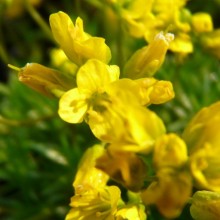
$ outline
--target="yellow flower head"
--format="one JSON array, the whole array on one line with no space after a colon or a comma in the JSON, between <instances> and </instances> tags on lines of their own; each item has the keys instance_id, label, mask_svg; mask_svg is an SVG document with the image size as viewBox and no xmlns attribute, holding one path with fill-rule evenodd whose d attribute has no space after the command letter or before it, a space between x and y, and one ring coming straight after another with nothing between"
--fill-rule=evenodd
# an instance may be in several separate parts
<instances>
[{"instance_id":1,"label":"yellow flower head","mask_svg":"<svg viewBox=\"0 0 220 220\"><path fill-rule=\"evenodd\" d=\"M97 37L93 37L86 33L83 28L83 23L82 19L78 17L76 20L75 26L72 22L69 16L63 12L58 12L50 15L50 24L52 31L54 37L67 56L71 61L79 66L83 65L87 60L92 58L97 59L106 63L110 61L111 57L111 53L109 47L105 43L104 38Z\"/></svg>"},{"instance_id":2,"label":"yellow flower head","mask_svg":"<svg viewBox=\"0 0 220 220\"><path fill-rule=\"evenodd\" d=\"M117 205L119 201L120 197L120 191L118 187L114 186L107 186L103 188L94 188L89 191L84 193L85 194L78 194L74 195L71 199L70 206L72 207L66 217L65 220L98 220L102 219L109 220L115 220L115 215L117 211Z\"/></svg>"},{"instance_id":3,"label":"yellow flower head","mask_svg":"<svg viewBox=\"0 0 220 220\"><path fill-rule=\"evenodd\" d=\"M103 111L103 108L106 108L106 104L108 104L108 99L107 95L105 91L106 86L119 78L119 69L116 65L109 66L102 62L94 59L90 59L78 70L77 77L77 88L72 89L65 93L61 98L59 104L59 114L62 119L70 123L77 123L82 122L86 115L86 114L99 113Z\"/></svg>"},{"instance_id":4,"label":"yellow flower head","mask_svg":"<svg viewBox=\"0 0 220 220\"><path fill-rule=\"evenodd\" d=\"M103 112L102 118L91 117L89 124L92 131L95 136L101 140L112 143L111 148L117 150L148 153L151 150L156 138L160 136L165 133L165 127L162 121L154 112L147 109L138 105L132 105L132 99L135 97L127 96L131 98L123 102L120 94L117 101L113 100L113 104L109 107L108 111Z\"/></svg>"},{"instance_id":5,"label":"yellow flower head","mask_svg":"<svg viewBox=\"0 0 220 220\"><path fill-rule=\"evenodd\" d=\"M99 145L95 145L91 148L88 148L84 154L80 162L76 176L73 184L75 191L75 195L71 199L71 204L70 202L71 209L67 215L65 220L76 220L80 219L85 220L89 220L93 219L96 220L103 219L114 220L114 216L117 210L117 206L120 199L120 189L115 186L106 186L109 177L102 170L95 168L96 159L101 156L104 151L103 146Z\"/></svg>"},{"instance_id":6,"label":"yellow flower head","mask_svg":"<svg viewBox=\"0 0 220 220\"><path fill-rule=\"evenodd\" d=\"M198 191L193 195L192 200L192 204L190 208L190 212L194 220L219 220L220 218L220 193L213 192L207 191Z\"/></svg>"},{"instance_id":7,"label":"yellow flower head","mask_svg":"<svg viewBox=\"0 0 220 220\"><path fill-rule=\"evenodd\" d=\"M125 65L124 70L123 70L126 77L133 79L143 78L145 77L149 77L155 74L155 73L160 67L164 61L166 53L169 47L169 43L174 39L174 35L169 33L165 34L161 33L157 34L154 39L149 45L142 48L135 52Z\"/></svg>"},{"instance_id":8,"label":"yellow flower head","mask_svg":"<svg viewBox=\"0 0 220 220\"><path fill-rule=\"evenodd\" d=\"M49 97L59 97L74 86L75 85L74 81L74 77L70 74L65 74L53 69L45 67L45 66L35 63L27 63L25 67L21 68L17 68L10 65L8 66L19 71L18 77L21 82L40 93Z\"/></svg>"},{"instance_id":9,"label":"yellow flower head","mask_svg":"<svg viewBox=\"0 0 220 220\"><path fill-rule=\"evenodd\" d=\"M188 146L190 159L190 163L191 171L196 181L197 186L202 189L208 189L220 192L220 163L219 159L220 149L219 131L220 121L220 102L216 102L210 106L202 109L195 116L188 125L185 130L183 134L183 138Z\"/></svg>"}]
</instances>

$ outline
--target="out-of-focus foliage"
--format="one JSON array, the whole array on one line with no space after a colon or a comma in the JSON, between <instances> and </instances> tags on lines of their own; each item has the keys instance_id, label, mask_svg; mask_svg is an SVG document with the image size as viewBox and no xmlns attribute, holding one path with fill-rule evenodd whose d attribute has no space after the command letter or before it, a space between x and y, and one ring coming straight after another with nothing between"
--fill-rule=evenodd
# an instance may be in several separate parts
<instances>
[{"instance_id":1,"label":"out-of-focus foliage","mask_svg":"<svg viewBox=\"0 0 220 220\"><path fill-rule=\"evenodd\" d=\"M16 0L0 0L0 137L0 219L12 220L28 219L33 220L64 219L69 210L70 198L73 194L72 183L77 170L77 166L84 151L98 141L85 124L72 125L62 121L57 112L58 106L57 100L45 97L18 82L15 71L9 69L6 64L10 63L15 66L22 67L28 62L39 63L48 67L61 70L66 73L71 69L71 75L74 76L77 66L69 62L58 49L58 45L53 38L49 25L49 15L64 10L74 21L79 16L83 19L87 34L104 37L112 52L111 64L122 66L123 62L136 50L146 45L145 40L125 36L127 46L122 49L119 45L123 43L117 34L117 21L110 10L104 12L109 16L107 20L101 9L101 1L85 0L66 0L60 1L44 0L40 1ZM172 81L176 98L162 105L153 105L148 108L157 113L163 120L168 132L181 134L191 118L203 107L219 100L220 88L220 67L219 60L204 48L193 35L194 51L186 56L173 56L173 52L168 52L163 65L157 72L157 79ZM220 28L219 18L220 0L205 1L201 4L201 0L192 0L187 2L186 6L192 13L201 12L206 12L210 14L215 28ZM123 220L130 211L134 215L145 216L142 206L128 209L120 209L117 218ZM153 204L149 207L147 219L152 220L164 219ZM177 219L192 219L189 208L187 204L182 213ZM197 212L201 208L196 206L196 199L200 198L194 197L195 202L191 208L192 216L199 216ZM179 179L184 179L187 174L181 172L173 186L179 185ZM124 157L133 159L134 163L142 167L134 155L129 154ZM167 170L158 170L159 175L162 179ZM122 166L121 172L130 172L129 167L124 170ZM115 188L109 191L117 194L119 190ZM127 195L122 192L123 199L126 200ZM168 171L171 180L173 173ZM119 178L121 182L127 181ZM115 161L119 160L116 155ZM115 171L113 166L111 172Z\"/></svg>"}]
</instances>

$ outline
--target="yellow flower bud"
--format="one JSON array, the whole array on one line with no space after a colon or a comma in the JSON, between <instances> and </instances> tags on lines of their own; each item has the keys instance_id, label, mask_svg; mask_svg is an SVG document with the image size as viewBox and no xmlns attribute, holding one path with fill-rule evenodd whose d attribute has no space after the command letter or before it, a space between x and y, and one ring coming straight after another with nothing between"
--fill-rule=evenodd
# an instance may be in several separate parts
<instances>
[{"instance_id":1,"label":"yellow flower bud","mask_svg":"<svg viewBox=\"0 0 220 220\"><path fill-rule=\"evenodd\" d=\"M157 80L154 78L150 77L148 78L144 78L135 80L135 82L137 82L140 87L140 91L139 93L141 97L141 103L142 105L157 104L161 104L166 102L172 99L175 95L173 89L172 83L168 81L161 80Z\"/></svg>"},{"instance_id":2,"label":"yellow flower bud","mask_svg":"<svg viewBox=\"0 0 220 220\"><path fill-rule=\"evenodd\" d=\"M164 134L156 140L155 146L154 149L153 162L157 169L165 167L176 167L176 168L180 167L185 164L188 158L187 155L187 149L186 145L182 139L175 134Z\"/></svg>"},{"instance_id":3,"label":"yellow flower bud","mask_svg":"<svg viewBox=\"0 0 220 220\"><path fill-rule=\"evenodd\" d=\"M19 71L18 77L21 82L40 93L49 97L59 97L63 94L68 90L74 87L75 85L74 79L72 75L65 74L53 69L45 67L45 66L35 63L27 63L25 67L21 68L17 68L10 65L8 66Z\"/></svg>"},{"instance_id":4,"label":"yellow flower bud","mask_svg":"<svg viewBox=\"0 0 220 220\"><path fill-rule=\"evenodd\" d=\"M208 107L204 108L197 113L188 125L183 133L183 137L188 147L190 159L190 165L191 171L196 181L196 186L202 189L207 189L220 192L220 162L219 158L220 152L220 137L219 139L220 131L220 102L217 102Z\"/></svg>"},{"instance_id":5,"label":"yellow flower bud","mask_svg":"<svg viewBox=\"0 0 220 220\"><path fill-rule=\"evenodd\" d=\"M195 13L194 15L193 13L192 20L192 26L195 32L200 33L204 32L208 32L213 31L213 27L212 18L209 14L205 13Z\"/></svg>"},{"instance_id":6,"label":"yellow flower bud","mask_svg":"<svg viewBox=\"0 0 220 220\"><path fill-rule=\"evenodd\" d=\"M161 33L157 34L153 41L147 46L144 47L135 52L133 56L129 59L125 65L124 69L124 73L126 77L128 77L132 79L135 79L147 77L154 75L157 70L159 69L163 62L165 58L165 55L169 46L169 43L174 39L174 35L169 33L165 34Z\"/></svg>"},{"instance_id":7,"label":"yellow flower bud","mask_svg":"<svg viewBox=\"0 0 220 220\"><path fill-rule=\"evenodd\" d=\"M113 220L116 212L118 203L120 200L120 189L116 186L107 186L108 175L99 169L95 168L96 159L104 152L103 146L99 145L95 145L91 148L87 149L80 162L78 170L73 184L75 191L75 193L70 202L71 209L67 215L65 220L75 220L82 219L86 220L97 219L106 219Z\"/></svg>"},{"instance_id":8,"label":"yellow flower bud","mask_svg":"<svg viewBox=\"0 0 220 220\"><path fill-rule=\"evenodd\" d=\"M220 193L213 192L207 191L198 191L193 195L192 200L192 204L190 208L190 212L194 220L219 220L220 218Z\"/></svg>"}]
</instances>

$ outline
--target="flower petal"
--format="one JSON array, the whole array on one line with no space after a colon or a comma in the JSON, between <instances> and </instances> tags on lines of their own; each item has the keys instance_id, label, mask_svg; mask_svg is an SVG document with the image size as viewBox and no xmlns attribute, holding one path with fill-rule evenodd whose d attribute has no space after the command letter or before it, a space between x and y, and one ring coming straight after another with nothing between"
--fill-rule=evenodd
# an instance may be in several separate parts
<instances>
[{"instance_id":1,"label":"flower petal","mask_svg":"<svg viewBox=\"0 0 220 220\"><path fill-rule=\"evenodd\" d=\"M71 123L79 123L83 121L83 119L88 107L86 101L86 97L83 93L82 95L77 88L70 90L63 95L60 100L59 105L59 110L58 112L61 118L65 121Z\"/></svg>"}]
</instances>

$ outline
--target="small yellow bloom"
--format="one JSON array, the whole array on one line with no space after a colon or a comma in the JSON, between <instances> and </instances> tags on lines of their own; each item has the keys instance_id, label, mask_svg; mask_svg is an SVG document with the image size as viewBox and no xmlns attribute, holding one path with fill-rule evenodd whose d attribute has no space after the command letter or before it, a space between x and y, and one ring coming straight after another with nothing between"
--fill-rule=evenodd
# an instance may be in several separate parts
<instances>
[{"instance_id":1,"label":"small yellow bloom","mask_svg":"<svg viewBox=\"0 0 220 220\"><path fill-rule=\"evenodd\" d=\"M102 113L102 118L90 117L89 125L94 135L101 140L112 143L112 148L120 150L127 151L147 153L151 151L156 138L160 137L166 130L162 120L152 111L143 107L139 106L132 105L132 97L125 102L125 101L121 102L120 95L118 102L113 101L113 105L109 106L109 110ZM129 101L130 99L130 107L129 105Z\"/></svg>"},{"instance_id":2,"label":"small yellow bloom","mask_svg":"<svg viewBox=\"0 0 220 220\"><path fill-rule=\"evenodd\" d=\"M91 148L88 148L84 154L80 162L73 185L75 190L75 195L71 199L71 204L70 202L71 209L67 215L65 220L79 220L77 219L90 220L92 219L97 220L102 219L115 220L114 216L117 211L117 206L120 199L120 189L115 186L105 186L109 178L108 175L101 170L95 167L96 159L102 155L104 151L103 146L99 145L95 145Z\"/></svg>"},{"instance_id":3,"label":"small yellow bloom","mask_svg":"<svg viewBox=\"0 0 220 220\"><path fill-rule=\"evenodd\" d=\"M79 66L83 65L88 59L97 59L106 63L110 62L111 56L111 52L109 48L105 43L104 38L97 37L93 37L86 33L83 28L83 23L82 19L78 17L76 20L75 26L72 22L69 16L63 12L58 12L50 15L50 24L52 31L54 37L67 56L71 61Z\"/></svg>"},{"instance_id":4,"label":"small yellow bloom","mask_svg":"<svg viewBox=\"0 0 220 220\"><path fill-rule=\"evenodd\" d=\"M190 208L190 212L194 220L219 220L220 218L220 193L213 192L207 191L198 191L193 195L192 200L192 204Z\"/></svg>"},{"instance_id":5,"label":"small yellow bloom","mask_svg":"<svg viewBox=\"0 0 220 220\"><path fill-rule=\"evenodd\" d=\"M77 77L77 88L70 90L63 95L60 100L59 105L59 114L62 119L70 123L78 123L82 122L86 115L90 112L100 113L108 102L108 98L106 92L105 94L105 89L107 85L119 78L119 69L116 65L109 66L102 62L94 59L90 59L78 70Z\"/></svg>"},{"instance_id":6,"label":"small yellow bloom","mask_svg":"<svg viewBox=\"0 0 220 220\"><path fill-rule=\"evenodd\" d=\"M35 63L27 63L25 67L18 69L20 68L14 68L14 67L10 65L8 66L19 71L18 77L21 82L40 93L49 97L59 97L65 93L65 92L74 87L75 83L74 82L74 77L70 74L65 74L53 69L45 67L45 66Z\"/></svg>"},{"instance_id":7,"label":"small yellow bloom","mask_svg":"<svg viewBox=\"0 0 220 220\"><path fill-rule=\"evenodd\" d=\"M111 150L111 146L109 146L105 153L100 157L99 157L96 162L96 166L99 170L100 169L106 173L113 179L123 185L128 189L133 191L137 191L141 189L143 187L145 178L147 173L146 167L144 163L135 153L117 150L118 151L113 151Z\"/></svg>"},{"instance_id":8,"label":"small yellow bloom","mask_svg":"<svg viewBox=\"0 0 220 220\"><path fill-rule=\"evenodd\" d=\"M169 33L165 34L161 33L157 34L153 41L147 46L144 47L135 52L125 65L124 70L124 75L129 78L134 79L142 78L151 76L155 74L155 73L160 67L164 61L166 53L169 47L169 43L174 39L174 35Z\"/></svg>"},{"instance_id":9,"label":"small yellow bloom","mask_svg":"<svg viewBox=\"0 0 220 220\"><path fill-rule=\"evenodd\" d=\"M66 220L98 220L102 219L109 220L115 220L115 215L117 211L117 205L120 199L120 190L118 187L114 186L107 186L103 188L94 188L89 191L85 192L82 194L78 194L74 195L71 199L70 206L72 207L65 219Z\"/></svg>"},{"instance_id":10,"label":"small yellow bloom","mask_svg":"<svg viewBox=\"0 0 220 220\"><path fill-rule=\"evenodd\" d=\"M184 206L187 202L189 197L191 194L192 184L191 177L188 172L184 171L176 171L173 169L160 169L157 173L158 180L151 183L149 187L141 193L142 202L146 205L155 204L162 215L168 218L175 218L179 216Z\"/></svg>"},{"instance_id":11,"label":"small yellow bloom","mask_svg":"<svg viewBox=\"0 0 220 220\"><path fill-rule=\"evenodd\" d=\"M220 162L219 158L220 152L220 141L219 137L220 119L220 102L216 102L210 106L203 109L198 112L187 126L183 134L183 138L187 144L189 153L190 161L190 165L191 171L196 181L196 186L202 189L207 189L220 192Z\"/></svg>"},{"instance_id":12,"label":"small yellow bloom","mask_svg":"<svg viewBox=\"0 0 220 220\"><path fill-rule=\"evenodd\" d=\"M193 13L192 20L192 26L194 31L198 33L209 32L213 31L213 27L212 18L209 14L205 13L195 13L194 15Z\"/></svg>"},{"instance_id":13,"label":"small yellow bloom","mask_svg":"<svg viewBox=\"0 0 220 220\"><path fill-rule=\"evenodd\" d=\"M186 145L182 139L175 134L165 134L157 139L154 147L153 162L156 168L159 169L165 167L170 167L179 168L185 164L188 158L187 153L187 149Z\"/></svg>"}]
</instances>

